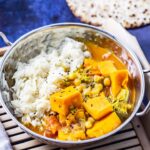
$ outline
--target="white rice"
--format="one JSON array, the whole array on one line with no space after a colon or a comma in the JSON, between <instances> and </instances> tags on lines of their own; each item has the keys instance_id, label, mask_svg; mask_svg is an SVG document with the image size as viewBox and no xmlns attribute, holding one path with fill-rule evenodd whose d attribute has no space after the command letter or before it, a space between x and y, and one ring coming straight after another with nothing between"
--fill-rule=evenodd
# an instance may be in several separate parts
<instances>
[{"instance_id":1,"label":"white rice","mask_svg":"<svg viewBox=\"0 0 150 150\"><path fill-rule=\"evenodd\" d=\"M74 71L83 64L84 59L85 57L89 57L91 56L89 52L85 51L85 47L83 43L81 43L69 38L65 38L63 44L61 45L59 50L54 50L50 53L46 54L48 53L43 52L39 55L32 59L27 63L23 63L19 62L17 65L17 70L14 75L13 77L15 80L15 84L13 88L15 92L14 99L12 102L12 104L15 110L15 112L18 117L22 117L22 121L27 124L30 123L34 126L36 126L40 125L41 121L40 122L41 117L43 117L45 113L46 112L50 111L50 107L49 98L50 94L51 94L59 90L56 84L55 84L57 80L63 80L63 77L68 74L64 71L64 66L70 68L69 73L73 72Z\"/></svg>"}]
</instances>

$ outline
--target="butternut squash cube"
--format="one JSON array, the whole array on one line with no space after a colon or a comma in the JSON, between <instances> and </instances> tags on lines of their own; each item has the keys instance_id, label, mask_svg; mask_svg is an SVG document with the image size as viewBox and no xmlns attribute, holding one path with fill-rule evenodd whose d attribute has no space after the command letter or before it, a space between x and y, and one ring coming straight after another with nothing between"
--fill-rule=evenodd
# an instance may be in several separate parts
<instances>
[{"instance_id":1,"label":"butternut squash cube","mask_svg":"<svg viewBox=\"0 0 150 150\"><path fill-rule=\"evenodd\" d=\"M111 75L109 74L113 72L116 71L116 67L114 65L113 61L108 60L106 61L101 61L99 64L99 68L102 75L106 76Z\"/></svg>"},{"instance_id":2,"label":"butternut squash cube","mask_svg":"<svg viewBox=\"0 0 150 150\"><path fill-rule=\"evenodd\" d=\"M83 103L83 105L86 110L94 119L98 120L100 119L109 113L113 111L113 107L112 106L104 95L105 94L102 94L98 97L92 98L87 100L87 101Z\"/></svg>"},{"instance_id":3,"label":"butternut squash cube","mask_svg":"<svg viewBox=\"0 0 150 150\"><path fill-rule=\"evenodd\" d=\"M93 127L89 129L88 129L86 133L89 138L93 138L98 137L110 132L115 129L121 124L121 120L120 119L115 112L114 112L110 114L103 118L103 119L96 122L95 123Z\"/></svg>"},{"instance_id":4,"label":"butternut squash cube","mask_svg":"<svg viewBox=\"0 0 150 150\"><path fill-rule=\"evenodd\" d=\"M66 127L61 128L58 132L58 136L57 139L62 140L64 140L65 141L70 139L70 132L68 128Z\"/></svg>"},{"instance_id":5,"label":"butternut squash cube","mask_svg":"<svg viewBox=\"0 0 150 150\"><path fill-rule=\"evenodd\" d=\"M128 74L129 76L128 70L120 70L116 71L110 74L112 75L110 75L111 81L111 90L113 97L116 97L117 95L120 91L122 87L125 88L127 88L128 78Z\"/></svg>"},{"instance_id":6,"label":"butternut squash cube","mask_svg":"<svg viewBox=\"0 0 150 150\"><path fill-rule=\"evenodd\" d=\"M98 65L97 67L97 61L93 60L95 59L85 58L84 61L84 66L87 67L91 66L92 67L96 69L97 69Z\"/></svg>"},{"instance_id":7,"label":"butternut squash cube","mask_svg":"<svg viewBox=\"0 0 150 150\"><path fill-rule=\"evenodd\" d=\"M89 73L93 75L94 74L100 74L100 72L98 66L99 62L94 60L95 59L86 58L84 61L84 66L86 67L90 67L90 72Z\"/></svg>"},{"instance_id":8,"label":"butternut squash cube","mask_svg":"<svg viewBox=\"0 0 150 150\"><path fill-rule=\"evenodd\" d=\"M62 115L66 115L65 116L69 113L69 107L73 105L73 106L77 107L81 107L82 103L82 97L80 92L75 89L71 86L69 87L68 87L56 93L55 93L52 95L50 97L51 110L56 112Z\"/></svg>"}]
</instances>

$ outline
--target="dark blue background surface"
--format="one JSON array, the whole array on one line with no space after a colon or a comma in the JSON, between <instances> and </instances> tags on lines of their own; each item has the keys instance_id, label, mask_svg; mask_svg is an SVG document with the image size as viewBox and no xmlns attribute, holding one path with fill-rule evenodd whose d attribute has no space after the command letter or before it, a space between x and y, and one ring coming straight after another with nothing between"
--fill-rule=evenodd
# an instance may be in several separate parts
<instances>
[{"instance_id":1,"label":"dark blue background surface","mask_svg":"<svg viewBox=\"0 0 150 150\"><path fill-rule=\"evenodd\" d=\"M67 5L65 1L66 0L0 0L0 31L3 31L7 36L10 41L13 42L17 39L22 35L33 29L46 25L53 23L64 22L81 22L75 17L74 17ZM136 36L145 54L149 61L150 63L150 25L148 25L143 27L130 30L129 30L132 34ZM1 47L3 44L1 40L0 45Z\"/></svg>"}]
</instances>

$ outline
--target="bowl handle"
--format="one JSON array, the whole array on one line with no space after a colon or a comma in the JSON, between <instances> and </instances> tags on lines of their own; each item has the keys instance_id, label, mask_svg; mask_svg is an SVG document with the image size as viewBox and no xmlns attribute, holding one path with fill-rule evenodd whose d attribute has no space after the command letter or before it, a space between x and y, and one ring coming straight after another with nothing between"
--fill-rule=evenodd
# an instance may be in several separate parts
<instances>
[{"instance_id":1,"label":"bowl handle","mask_svg":"<svg viewBox=\"0 0 150 150\"><path fill-rule=\"evenodd\" d=\"M150 109L150 101L149 101L144 109L145 110L140 111L142 112L138 112L137 111L136 116L142 116L146 114L146 112L147 114Z\"/></svg>"},{"instance_id":2,"label":"bowl handle","mask_svg":"<svg viewBox=\"0 0 150 150\"><path fill-rule=\"evenodd\" d=\"M12 44L7 38L5 34L2 32L0 32L0 36L3 40L4 42L7 46L0 48L0 56L3 56L5 52L9 49Z\"/></svg>"},{"instance_id":3,"label":"bowl handle","mask_svg":"<svg viewBox=\"0 0 150 150\"><path fill-rule=\"evenodd\" d=\"M145 107L141 112L138 112L137 111L136 116L142 116L146 114L146 112L147 114L150 109L150 99L149 101ZM142 71L147 74L148 73L150 73L150 69L146 69Z\"/></svg>"}]
</instances>

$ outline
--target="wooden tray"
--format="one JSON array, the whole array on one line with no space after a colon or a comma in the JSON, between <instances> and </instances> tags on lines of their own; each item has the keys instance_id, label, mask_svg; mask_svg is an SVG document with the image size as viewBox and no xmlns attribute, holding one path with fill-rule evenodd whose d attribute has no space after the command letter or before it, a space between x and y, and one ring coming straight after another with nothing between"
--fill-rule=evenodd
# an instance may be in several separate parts
<instances>
[{"instance_id":1,"label":"wooden tray","mask_svg":"<svg viewBox=\"0 0 150 150\"><path fill-rule=\"evenodd\" d=\"M150 148L150 144L146 134L144 130L142 124L141 126L140 120L136 117L135 117L132 122L133 123L130 123L118 133L104 140L93 145L89 145L82 147L78 148L78 150L89 149L108 150L126 149L129 150L149 150ZM23 131L17 126L15 122L12 121L10 117L6 113L0 104L0 119L7 133L13 148L13 149L18 150L26 149L35 150L43 150L60 149L60 148L53 146L44 144L39 141L35 139L34 139ZM72 148L70 149L74 150L77 148Z\"/></svg>"}]
</instances>

